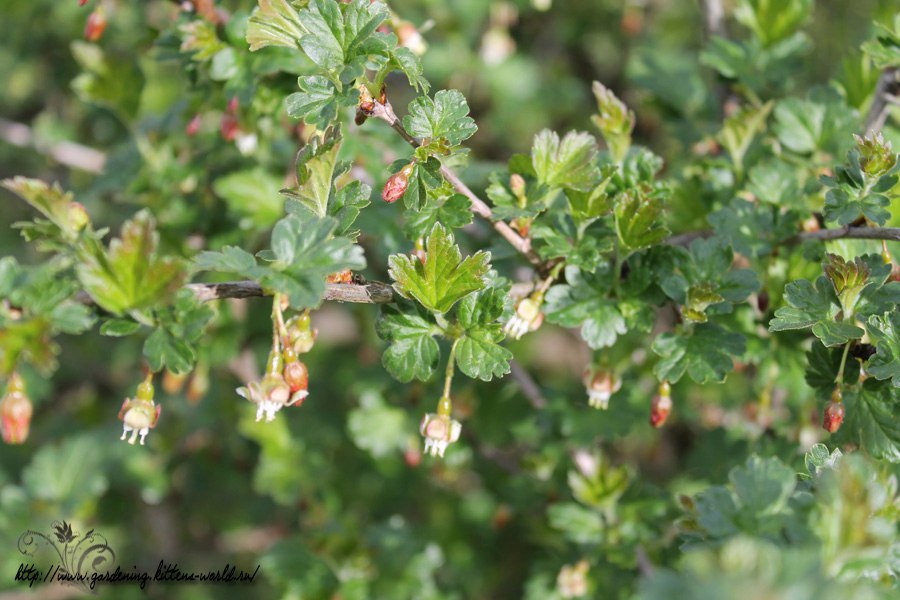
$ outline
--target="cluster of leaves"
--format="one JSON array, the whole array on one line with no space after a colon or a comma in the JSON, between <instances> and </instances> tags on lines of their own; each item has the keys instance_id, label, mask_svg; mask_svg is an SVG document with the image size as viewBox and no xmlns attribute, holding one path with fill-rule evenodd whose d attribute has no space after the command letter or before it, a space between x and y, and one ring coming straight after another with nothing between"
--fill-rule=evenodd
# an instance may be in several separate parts
<instances>
[{"instance_id":1,"label":"cluster of leaves","mask_svg":"<svg viewBox=\"0 0 900 600\"><path fill-rule=\"evenodd\" d=\"M713 37L700 54L705 70L670 47L685 41L674 27L652 42L640 38L622 78L648 92L621 96L639 103L634 111L605 86L595 82L591 120L600 135L544 129L536 117L591 97L559 85L555 94L530 92L543 70L515 59L468 80L457 57L471 44L449 43L439 53L461 72L440 86L459 87L477 101L479 137L465 95L455 88L431 93L420 58L405 45L399 19L382 1L260 0L252 13L235 8L227 19L197 8L173 10L148 56L121 56L115 45L76 43L71 47L80 70L72 85L79 99L104 111L93 117L119 131L105 172L88 187L72 181L93 213L123 225L108 242L60 187L18 178L5 184L44 216L17 227L49 260L34 268L12 258L0 260L0 377L27 364L48 377L56 369L56 335L87 333L98 321L102 335L140 338L151 369L181 382L202 355L217 369L210 401L201 404L167 402L166 431L155 449L177 448L179 460L100 449L109 431L44 445L1 498L0 532L9 533L38 508L90 515L104 492L142 516L110 514L129 526L148 513L134 500L136 485L149 505L173 497L191 498L183 518L206 523L212 507L221 515L221 530L242 531L249 522L292 532L258 558L274 592L311 597L456 597L442 590L456 585L464 596L513 587L528 599L576 596L563 563L590 564L583 594L612 590L620 597L735 597L759 584L771 595L793 593L811 598L897 588L896 464L900 463L900 285L873 243L799 243L801 228L896 226L898 157L882 137L857 138L878 69L897 67L899 19L864 45L861 62L828 86L797 93L794 75L813 39L805 31L812 0L738 0L736 39ZM242 370L241 347L260 351L269 333L224 305L216 312L184 287L195 271L214 271L256 282L297 310L320 307L328 276L349 269L391 279L397 300L380 308L362 307L356 315L363 344L323 344L322 355L310 358L313 396L301 418L257 424L234 398L228 369ZM532 142L529 153L459 172L490 201L490 219L515 230L531 252L533 296L549 323L578 330L592 357L626 380L607 413L585 407L583 386L568 374L557 378L553 361L573 344L556 340L557 329L511 346L543 388L530 400L543 411L522 411L521 394L505 377L514 353L504 346L504 324L517 313L511 280L522 280L522 264L472 214L486 214L448 177L448 169L464 169L470 139L487 150L503 128L484 126L498 106L514 106L503 122ZM684 500L683 548L672 545L673 491L726 471L751 450L791 457L796 440L815 436L806 421L812 407L832 399L838 387L848 414L841 430L831 440L860 451L841 457L816 446L801 480L779 458L752 458L731 472L728 484ZM422 395L438 395L435 380L443 359L472 381L455 381L454 416L467 419L465 441L429 470L412 468L422 459L412 414L420 412ZM692 421L649 441L645 415L654 379L675 383L676 420ZM437 37L455 27L480 34L483 3L465 0L429 10L438 21ZM580 32L579 3L548 15L522 7L523 31L561 19ZM402 203L370 205L373 183L408 172ZM609 2L588 3L634 28L633 12ZM507 27L508 5L495 9L487 35ZM141 209L123 218L105 199L118 199ZM633 140L637 112L653 151ZM97 423L89 408L75 402L76 422ZM605 61L595 49L578 46L579 60ZM544 36L514 35L519 44L543 44ZM662 566L646 578L634 575L649 562ZM43 441L70 424L41 427ZM721 122L713 98L725 99L726 117ZM208 546L209 532L184 528ZM285 166L293 160L292 181L283 189ZM238 423L239 440L220 435ZM19 470L0 470L4 486ZM226 489L236 501L219 506Z\"/></svg>"}]
</instances>

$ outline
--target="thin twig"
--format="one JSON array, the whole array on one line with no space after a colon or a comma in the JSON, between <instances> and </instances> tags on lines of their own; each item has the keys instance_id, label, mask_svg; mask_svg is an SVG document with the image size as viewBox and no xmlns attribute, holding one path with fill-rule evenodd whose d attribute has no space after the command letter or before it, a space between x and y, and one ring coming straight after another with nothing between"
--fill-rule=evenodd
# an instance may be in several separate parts
<instances>
[{"instance_id":1,"label":"thin twig","mask_svg":"<svg viewBox=\"0 0 900 600\"><path fill-rule=\"evenodd\" d=\"M900 70L895 67L889 67L882 72L878 79L871 104L864 123L864 132L873 133L883 128L890 110L890 105L894 97L900 95Z\"/></svg>"},{"instance_id":2,"label":"thin twig","mask_svg":"<svg viewBox=\"0 0 900 600\"><path fill-rule=\"evenodd\" d=\"M24 124L0 118L0 139L18 147L33 148L39 153L49 157L61 164L84 171L98 174L102 172L106 162L106 154L93 148L67 141L62 141L49 144L42 143L34 134L32 128Z\"/></svg>"},{"instance_id":3,"label":"thin twig","mask_svg":"<svg viewBox=\"0 0 900 600\"><path fill-rule=\"evenodd\" d=\"M515 359L509 360L511 374L519 386L522 392L529 401L533 408L540 410L546 408L547 402L539 387L532 377Z\"/></svg>"},{"instance_id":4,"label":"thin twig","mask_svg":"<svg viewBox=\"0 0 900 600\"><path fill-rule=\"evenodd\" d=\"M543 267L543 262L531 247L530 240L519 235L505 222L501 220L494 220L493 214L489 206L474 193L449 167L442 165L440 170L445 179L459 192L464 195L470 200L472 212L489 221L497 232L505 239L532 264L539 267ZM409 134L403 126L401 121L395 114L389 101L385 100L384 104L375 100L372 116L387 122L402 138L415 148L422 146L422 141Z\"/></svg>"}]
</instances>

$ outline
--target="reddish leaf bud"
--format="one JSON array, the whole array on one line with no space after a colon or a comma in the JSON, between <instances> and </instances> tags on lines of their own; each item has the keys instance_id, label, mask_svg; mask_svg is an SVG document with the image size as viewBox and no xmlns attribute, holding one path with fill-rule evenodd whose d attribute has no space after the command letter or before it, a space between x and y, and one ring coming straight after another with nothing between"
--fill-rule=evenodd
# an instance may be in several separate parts
<instances>
[{"instance_id":1,"label":"reddish leaf bud","mask_svg":"<svg viewBox=\"0 0 900 600\"><path fill-rule=\"evenodd\" d=\"M658 393L653 399L651 404L650 423L654 428L659 428L665 423L671 411L673 406L671 398L671 390L668 381L663 381L659 387Z\"/></svg>"},{"instance_id":2,"label":"reddish leaf bud","mask_svg":"<svg viewBox=\"0 0 900 600\"><path fill-rule=\"evenodd\" d=\"M836 432L840 427L845 415L845 410L842 403L839 398L837 402L833 400L826 404L823 416L823 429L831 433ZM834 398L834 393L832 397Z\"/></svg>"},{"instance_id":3,"label":"reddish leaf bud","mask_svg":"<svg viewBox=\"0 0 900 600\"><path fill-rule=\"evenodd\" d=\"M385 202L392 203L401 198L405 193L408 187L409 179L415 166L414 162L407 165L388 179L385 185L382 193L382 197Z\"/></svg>"},{"instance_id":4,"label":"reddish leaf bud","mask_svg":"<svg viewBox=\"0 0 900 600\"><path fill-rule=\"evenodd\" d=\"M105 12L101 7L97 7L88 17L84 31L84 38L91 42L96 42L101 38L105 30L107 23Z\"/></svg>"},{"instance_id":5,"label":"reddish leaf bud","mask_svg":"<svg viewBox=\"0 0 900 600\"><path fill-rule=\"evenodd\" d=\"M10 378L5 396L0 401L0 432L5 443L12 444L21 444L25 442L29 434L30 422L33 412L31 401L25 393L24 382L17 373L13 373Z\"/></svg>"}]
</instances>

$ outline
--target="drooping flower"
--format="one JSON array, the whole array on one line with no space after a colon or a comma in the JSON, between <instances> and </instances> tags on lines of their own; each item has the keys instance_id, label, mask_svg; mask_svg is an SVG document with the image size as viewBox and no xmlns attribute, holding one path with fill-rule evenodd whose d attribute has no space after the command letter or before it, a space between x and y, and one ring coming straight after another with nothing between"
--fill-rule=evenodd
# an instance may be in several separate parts
<instances>
[{"instance_id":1,"label":"drooping flower","mask_svg":"<svg viewBox=\"0 0 900 600\"><path fill-rule=\"evenodd\" d=\"M597 369L586 369L583 380L588 394L588 401L590 406L599 409L606 410L611 396L621 389L622 383L621 379L613 372L602 368Z\"/></svg>"},{"instance_id":2,"label":"drooping flower","mask_svg":"<svg viewBox=\"0 0 900 600\"><path fill-rule=\"evenodd\" d=\"M6 393L0 402L0 429L4 442L10 444L23 444L28 437L33 409L31 402L25 391L24 382L19 374L14 372L11 376L7 385Z\"/></svg>"},{"instance_id":3,"label":"drooping flower","mask_svg":"<svg viewBox=\"0 0 900 600\"><path fill-rule=\"evenodd\" d=\"M450 416L451 408L451 400L445 396L439 402L437 413L427 413L423 418L420 425L420 432L425 439L424 452L436 456L443 457L448 445L457 441L461 432L461 424Z\"/></svg>"},{"instance_id":4,"label":"drooping flower","mask_svg":"<svg viewBox=\"0 0 900 600\"><path fill-rule=\"evenodd\" d=\"M288 330L289 344L297 355L311 351L317 335L317 330L311 327L311 320L308 312L289 318L286 324L286 329Z\"/></svg>"},{"instance_id":5,"label":"drooping flower","mask_svg":"<svg viewBox=\"0 0 900 600\"><path fill-rule=\"evenodd\" d=\"M308 395L308 370L306 366L303 362L298 360L297 356L292 347L286 346L284 353L284 358L285 362L283 370L283 377L291 392L291 400L289 404L300 406Z\"/></svg>"},{"instance_id":6,"label":"drooping flower","mask_svg":"<svg viewBox=\"0 0 900 600\"><path fill-rule=\"evenodd\" d=\"M137 393L135 399L125 398L118 414L118 418L123 421L123 433L120 439L125 440L129 432L131 433L128 443L133 445L139 434L141 446L145 444L145 439L151 429L156 427L161 411L161 405L154 404L154 388L152 384L152 373L137 387Z\"/></svg>"},{"instance_id":7,"label":"drooping flower","mask_svg":"<svg viewBox=\"0 0 900 600\"><path fill-rule=\"evenodd\" d=\"M504 332L511 337L515 339L519 339L527 332L537 330L543 322L544 316L541 310L542 298L538 293L534 295L523 299L516 304L514 316L508 321L504 327Z\"/></svg>"},{"instance_id":8,"label":"drooping flower","mask_svg":"<svg viewBox=\"0 0 900 600\"><path fill-rule=\"evenodd\" d=\"M662 381L659 386L657 395L653 399L651 403L650 423L653 427L658 428L662 426L666 421L672 409L673 405L671 397L671 388L668 381Z\"/></svg>"},{"instance_id":9,"label":"drooping flower","mask_svg":"<svg viewBox=\"0 0 900 600\"><path fill-rule=\"evenodd\" d=\"M585 596L588 590L587 574L590 566L586 560L582 560L574 565L564 565L560 571L557 578L557 590L562 598L579 598Z\"/></svg>"},{"instance_id":10,"label":"drooping flower","mask_svg":"<svg viewBox=\"0 0 900 600\"><path fill-rule=\"evenodd\" d=\"M273 350L270 354L268 361L266 374L261 380L248 383L247 386L236 389L237 394L257 405L256 422L261 421L264 417L267 422L273 421L277 412L285 406L289 406L303 400L308 394L307 390L298 388L297 392L292 392L291 386L286 382L282 373L283 367L280 354Z\"/></svg>"}]
</instances>

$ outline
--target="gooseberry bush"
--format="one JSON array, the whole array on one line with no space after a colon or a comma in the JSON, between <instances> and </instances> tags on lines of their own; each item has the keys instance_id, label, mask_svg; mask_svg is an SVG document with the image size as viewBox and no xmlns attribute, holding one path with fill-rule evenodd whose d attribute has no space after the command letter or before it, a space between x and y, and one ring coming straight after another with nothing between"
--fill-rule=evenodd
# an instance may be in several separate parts
<instances>
[{"instance_id":1,"label":"gooseberry bush","mask_svg":"<svg viewBox=\"0 0 900 600\"><path fill-rule=\"evenodd\" d=\"M3 213L24 244L9 235L0 264L0 428L10 451L3 457L0 530L11 548L20 531L63 518L106 531L132 563L168 554L200 569L218 559L261 564L260 595L289 598L875 598L900 593L898 464L900 448L900 164L891 144L900 144L900 15L891 2L871 2L852 44L829 49L827 37L844 28L839 3L807 0L670 3L432 2L360 0L156 1L72 0L11 7L5 35L19 43L1 55L14 87L2 109L32 127L4 119L4 139L39 150L30 158L4 148ZM570 40L580 67L554 74ZM40 47L67 55L65 66L40 55ZM194 590L191 597L221 597L216 590Z\"/></svg>"}]
</instances>

